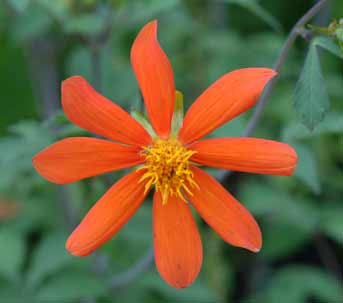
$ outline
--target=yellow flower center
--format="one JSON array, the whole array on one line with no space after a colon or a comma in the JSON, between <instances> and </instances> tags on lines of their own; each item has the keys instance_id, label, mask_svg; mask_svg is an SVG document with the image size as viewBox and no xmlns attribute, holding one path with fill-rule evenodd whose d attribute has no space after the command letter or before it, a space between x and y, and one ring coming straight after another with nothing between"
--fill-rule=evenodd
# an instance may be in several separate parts
<instances>
[{"instance_id":1,"label":"yellow flower center","mask_svg":"<svg viewBox=\"0 0 343 303\"><path fill-rule=\"evenodd\" d=\"M145 165L139 169L146 169L145 173L139 181L148 180L145 186L145 193L154 185L157 192L161 192L163 204L167 203L169 196L176 196L185 201L184 192L186 192L191 195L193 194L188 186L193 187L197 185L193 179L193 174L189 166L189 158L196 152L186 149L177 139L166 139L168 140L157 139L152 146L145 147L142 155L145 157L146 161Z\"/></svg>"}]
</instances>

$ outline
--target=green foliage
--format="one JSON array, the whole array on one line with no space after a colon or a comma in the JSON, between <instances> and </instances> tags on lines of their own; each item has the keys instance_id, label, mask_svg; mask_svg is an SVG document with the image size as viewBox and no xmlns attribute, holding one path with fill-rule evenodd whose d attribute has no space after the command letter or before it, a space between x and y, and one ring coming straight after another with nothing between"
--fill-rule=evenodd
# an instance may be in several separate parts
<instances>
[{"instance_id":1,"label":"green foliage","mask_svg":"<svg viewBox=\"0 0 343 303\"><path fill-rule=\"evenodd\" d=\"M59 270L64 266L66 266L72 262L72 257L65 251L64 243L66 239L66 234L64 233L58 232L53 234L49 234L41 241L36 249L34 254L32 257L32 263L27 277L27 281L30 286L36 285L43 279L48 275L55 273Z\"/></svg>"},{"instance_id":2,"label":"green foliage","mask_svg":"<svg viewBox=\"0 0 343 303\"><path fill-rule=\"evenodd\" d=\"M318 225L319 219L319 215L318 210L312 202L304 200L295 196L280 190L265 183L252 183L245 183L240 192L240 199L252 213L258 216L264 216L272 222L276 221L285 224L290 224L305 232L313 233Z\"/></svg>"},{"instance_id":3,"label":"green foliage","mask_svg":"<svg viewBox=\"0 0 343 303\"><path fill-rule=\"evenodd\" d=\"M171 131L172 135L176 136L180 129L181 128L184 114L183 101L183 95L180 91L176 91L175 96L175 100L174 113L172 121Z\"/></svg>"},{"instance_id":4,"label":"green foliage","mask_svg":"<svg viewBox=\"0 0 343 303\"><path fill-rule=\"evenodd\" d=\"M257 254L229 246L195 214L203 243L204 263L197 281L187 289L175 290L164 283L153 264L120 288L111 289L111 281L120 273L125 273L150 250L153 242L151 196L117 235L94 254L83 259L72 256L65 251L65 242L69 234L70 225L76 225L93 204L109 187L130 170L112 173L67 185L54 185L40 177L32 166L32 157L51 143L70 136L88 136L92 134L70 123L61 108L49 117L39 116L45 106L57 101L48 96L59 96L60 86L46 88L44 84L56 77L59 81L76 74L82 75L104 95L132 113L146 127L145 114L137 83L130 64L130 48L136 34L145 23L156 18L159 22L159 39L173 66L176 87L184 93L185 110L214 80L234 69L253 66L271 67L284 42L287 32L308 5L300 1L290 4L286 1L228 0L209 1L151 0L82 0L53 1L47 0L0 0L0 66L1 70L0 169L0 301L12 303L33 302L180 302L327 303L337 303L343 301L338 276L331 275L331 269L341 271L335 259L342 260L343 229L342 220L342 135L343 131L342 100L342 40L339 21L321 31L313 27L314 36L311 41L298 41L293 45L266 106L263 117L253 135L289 143L298 153L298 165L293 176L283 177L233 173L225 185L254 216L261 227L263 238L263 249ZM211 133L209 137L240 137L252 115L249 111ZM2 217L2 201L12 201L19 208L12 218ZM294 82L303 64L295 95L295 112L290 101L294 90ZM326 257L318 246L317 238L325 240L330 258ZM337 16L343 15L343 4L338 1L333 10ZM37 46L47 48L47 55L34 53ZM210 169L210 173L216 177L217 170ZM308 49L305 64L302 60Z\"/></svg>"},{"instance_id":5,"label":"green foliage","mask_svg":"<svg viewBox=\"0 0 343 303\"><path fill-rule=\"evenodd\" d=\"M298 156L298 164L295 172L295 176L296 176L316 194L319 194L321 191L321 187L316 159L312 151L305 146L300 144L292 144L296 151Z\"/></svg>"},{"instance_id":6,"label":"green foliage","mask_svg":"<svg viewBox=\"0 0 343 303\"><path fill-rule=\"evenodd\" d=\"M341 244L343 243L343 224L342 220L343 208L341 204L342 203L336 203L328 202L329 207L323 207L321 215L322 219L321 220L321 228L323 232L324 233L329 236L332 240L336 241Z\"/></svg>"},{"instance_id":7,"label":"green foliage","mask_svg":"<svg viewBox=\"0 0 343 303\"><path fill-rule=\"evenodd\" d=\"M20 18L15 19L14 25L11 29L14 41L21 43L24 43L31 40L45 35L48 31L50 27L53 23L53 21L45 11L42 7L36 6L31 4L20 16Z\"/></svg>"},{"instance_id":8,"label":"green foliage","mask_svg":"<svg viewBox=\"0 0 343 303\"><path fill-rule=\"evenodd\" d=\"M221 0L230 3L231 3L239 5L248 10L262 20L272 28L277 31L280 31L282 27L278 20L266 10L261 6L257 0Z\"/></svg>"},{"instance_id":9,"label":"green foliage","mask_svg":"<svg viewBox=\"0 0 343 303\"><path fill-rule=\"evenodd\" d=\"M311 132L307 129L302 124L297 122L291 123L286 127L283 131L282 137L284 141L292 143L294 141L302 139L311 139L323 135L334 134L338 134L342 133L343 129L343 115L339 113L329 113L325 118L323 122L319 124L317 128Z\"/></svg>"},{"instance_id":10,"label":"green foliage","mask_svg":"<svg viewBox=\"0 0 343 303\"><path fill-rule=\"evenodd\" d=\"M25 11L28 6L30 2L30 0L9 0L8 2L9 4L16 12L21 13Z\"/></svg>"},{"instance_id":11,"label":"green foliage","mask_svg":"<svg viewBox=\"0 0 343 303\"><path fill-rule=\"evenodd\" d=\"M10 231L6 231L3 227L0 231L0 244L1 248L0 253L0 276L7 279L14 281L20 279L20 273L21 267L23 263L25 252L25 247L24 242L22 237Z\"/></svg>"},{"instance_id":12,"label":"green foliage","mask_svg":"<svg viewBox=\"0 0 343 303\"><path fill-rule=\"evenodd\" d=\"M337 281L332 276L321 270L305 266L292 265L280 271L274 275L271 281L271 284L266 293L261 296L262 298L261 302L272 303L277 302L284 303L293 302L295 303L308 302L309 298L315 298L320 300L320 302L340 302L342 297L341 287Z\"/></svg>"},{"instance_id":13,"label":"green foliage","mask_svg":"<svg viewBox=\"0 0 343 303\"><path fill-rule=\"evenodd\" d=\"M343 53L339 48L334 42L333 40L327 37L323 36L317 36L319 37L315 37L312 42L313 45L319 46L335 55L340 58L343 59Z\"/></svg>"},{"instance_id":14,"label":"green foliage","mask_svg":"<svg viewBox=\"0 0 343 303\"><path fill-rule=\"evenodd\" d=\"M118 12L115 16L114 22L118 20L121 20L130 16L129 20L126 21L136 23L139 22L145 22L150 20L161 14L165 13L175 8L180 2L180 0L166 0L162 1L158 0L127 0L120 8Z\"/></svg>"},{"instance_id":15,"label":"green foliage","mask_svg":"<svg viewBox=\"0 0 343 303\"><path fill-rule=\"evenodd\" d=\"M92 35L97 35L101 33L103 31L104 27L104 19L102 16L98 16L90 14L85 14L78 16L74 16L68 19L66 23L64 25L65 31L70 34Z\"/></svg>"},{"instance_id":16,"label":"green foliage","mask_svg":"<svg viewBox=\"0 0 343 303\"><path fill-rule=\"evenodd\" d=\"M303 68L295 89L294 104L295 109L300 116L303 123L312 131L323 119L329 108L329 104L330 104L323 77L316 45L312 43L308 51Z\"/></svg>"},{"instance_id":17,"label":"green foliage","mask_svg":"<svg viewBox=\"0 0 343 303\"><path fill-rule=\"evenodd\" d=\"M70 301L75 301L83 298L85 299L89 297L98 297L103 295L106 291L106 284L95 276L86 271L82 271L74 272L67 271L56 275L51 280L46 283L39 289L35 298L38 302L53 301L65 302Z\"/></svg>"}]
</instances>

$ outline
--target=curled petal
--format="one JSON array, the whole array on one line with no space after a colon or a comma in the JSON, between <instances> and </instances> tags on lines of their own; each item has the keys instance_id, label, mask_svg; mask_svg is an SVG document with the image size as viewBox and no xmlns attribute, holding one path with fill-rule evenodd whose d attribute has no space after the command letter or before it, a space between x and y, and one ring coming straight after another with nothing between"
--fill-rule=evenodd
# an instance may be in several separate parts
<instances>
[{"instance_id":1,"label":"curled petal","mask_svg":"<svg viewBox=\"0 0 343 303\"><path fill-rule=\"evenodd\" d=\"M155 260L157 268L161 276L167 283L176 288L184 288L191 284L197 276L200 270L202 262L202 245L199 233L188 204L176 197L169 197L168 202L163 205L161 194L158 192L154 194L153 211L154 247L155 253Z\"/></svg>"},{"instance_id":2,"label":"curled petal","mask_svg":"<svg viewBox=\"0 0 343 303\"><path fill-rule=\"evenodd\" d=\"M139 154L139 150L135 147L131 147L118 144L104 140L94 138L82 137L74 137L65 139L51 145L36 155L33 159L34 166L39 173L48 180L55 183L66 184L103 173L136 165L144 162L144 160Z\"/></svg>"},{"instance_id":3,"label":"curled petal","mask_svg":"<svg viewBox=\"0 0 343 303\"><path fill-rule=\"evenodd\" d=\"M183 125L179 133L179 139L185 144L190 143L208 134L228 121L234 118L251 107L257 102L260 95L268 81L277 74L274 70L265 68L244 68L226 74L215 82L197 98L188 111L184 119Z\"/></svg>"},{"instance_id":4,"label":"curled petal","mask_svg":"<svg viewBox=\"0 0 343 303\"><path fill-rule=\"evenodd\" d=\"M145 25L136 38L131 49L131 62L146 105L147 112L153 127L158 135L163 138L168 136L170 132L172 116L173 115L175 98L175 89L173 71L170 63L166 55L160 46L157 39L157 21L155 20Z\"/></svg>"},{"instance_id":5,"label":"curled petal","mask_svg":"<svg viewBox=\"0 0 343 303\"><path fill-rule=\"evenodd\" d=\"M200 189L193 189L193 195L187 195L196 210L207 223L210 226L227 242L234 246L242 247L254 252L258 252L260 250L262 243L262 239L261 232L257 223L247 209L245 208L212 177L204 171L196 167L191 167L194 174L194 181L198 184Z\"/></svg>"},{"instance_id":6,"label":"curled petal","mask_svg":"<svg viewBox=\"0 0 343 303\"><path fill-rule=\"evenodd\" d=\"M124 177L111 187L96 203L90 210L82 221L70 236L67 241L66 246L67 250L73 255L78 256L87 256L107 241L131 218L142 203L145 198L144 190L145 182L138 182L144 172L140 171L135 171Z\"/></svg>"},{"instance_id":7,"label":"curled petal","mask_svg":"<svg viewBox=\"0 0 343 303\"><path fill-rule=\"evenodd\" d=\"M212 139L196 142L188 148L197 152L191 156L191 161L208 166L231 170L254 173L278 175L291 175L296 167L297 161L297 155L293 148L286 144L270 140L254 138L221 138L217 139Z\"/></svg>"},{"instance_id":8,"label":"curled petal","mask_svg":"<svg viewBox=\"0 0 343 303\"><path fill-rule=\"evenodd\" d=\"M85 79L80 76L73 76L63 81L62 86L62 104L64 112L71 121L82 128L99 135L124 143L137 146L146 146L150 144L152 140L147 131L134 119L125 111L120 107L103 96L94 90Z\"/></svg>"}]
</instances>

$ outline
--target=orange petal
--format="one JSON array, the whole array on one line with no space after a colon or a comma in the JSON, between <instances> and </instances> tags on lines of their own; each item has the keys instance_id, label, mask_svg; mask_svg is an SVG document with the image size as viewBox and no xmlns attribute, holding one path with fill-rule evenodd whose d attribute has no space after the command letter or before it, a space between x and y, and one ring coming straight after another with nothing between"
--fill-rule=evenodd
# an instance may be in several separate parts
<instances>
[{"instance_id":1,"label":"orange petal","mask_svg":"<svg viewBox=\"0 0 343 303\"><path fill-rule=\"evenodd\" d=\"M87 256L111 238L133 215L142 203L146 195L144 193L144 182L138 182L144 173L143 171L135 171L124 177L111 187L96 203L87 214L83 220L70 236L67 241L66 246L67 250L73 255L78 256Z\"/></svg>"},{"instance_id":2,"label":"orange petal","mask_svg":"<svg viewBox=\"0 0 343 303\"><path fill-rule=\"evenodd\" d=\"M82 128L94 133L123 143L139 146L146 146L150 144L152 139L145 129L123 109L94 90L85 79L80 76L73 76L62 82L62 105L65 113L71 121Z\"/></svg>"},{"instance_id":3,"label":"orange petal","mask_svg":"<svg viewBox=\"0 0 343 303\"><path fill-rule=\"evenodd\" d=\"M254 252L258 252L261 248L262 242L261 232L258 225L250 213L212 177L204 171L196 167L191 167L194 174L194 181L198 184L200 189L196 189L192 190L193 195L188 195L189 199L199 214L223 239L225 241L235 246L242 247Z\"/></svg>"},{"instance_id":4,"label":"orange petal","mask_svg":"<svg viewBox=\"0 0 343 303\"><path fill-rule=\"evenodd\" d=\"M197 98L188 111L184 119L183 125L179 133L179 139L185 144L190 143L206 135L212 131L251 107L256 103L267 82L277 73L273 70L264 68L247 68L236 70L225 75L214 83Z\"/></svg>"},{"instance_id":5,"label":"orange petal","mask_svg":"<svg viewBox=\"0 0 343 303\"><path fill-rule=\"evenodd\" d=\"M171 65L166 55L160 46L157 39L157 21L155 20L145 25L136 38L131 49L131 62L146 105L147 112L153 127L160 137L168 137L170 132L172 115L173 115L175 98L175 90L173 72Z\"/></svg>"},{"instance_id":6,"label":"orange petal","mask_svg":"<svg viewBox=\"0 0 343 303\"><path fill-rule=\"evenodd\" d=\"M144 160L138 153L138 148L121 145L100 139L84 137L76 137L64 139L51 145L36 155L33 159L33 163L37 171L48 180L55 183L65 184L107 172L136 165L144 162Z\"/></svg>"},{"instance_id":7,"label":"orange petal","mask_svg":"<svg viewBox=\"0 0 343 303\"><path fill-rule=\"evenodd\" d=\"M206 140L194 143L189 148L197 152L191 157L191 161L208 166L231 170L262 174L283 175L291 175L296 167L297 161L297 155L293 148L286 144L270 140L251 138L219 138Z\"/></svg>"},{"instance_id":8,"label":"orange petal","mask_svg":"<svg viewBox=\"0 0 343 303\"><path fill-rule=\"evenodd\" d=\"M176 197L170 197L166 204L162 203L161 193L157 192L154 196L153 209L153 220L154 240L155 260L157 268L161 276L167 283L176 288L184 288L191 284L196 278L200 270L202 262L202 245L199 233L188 204Z\"/></svg>"}]
</instances>

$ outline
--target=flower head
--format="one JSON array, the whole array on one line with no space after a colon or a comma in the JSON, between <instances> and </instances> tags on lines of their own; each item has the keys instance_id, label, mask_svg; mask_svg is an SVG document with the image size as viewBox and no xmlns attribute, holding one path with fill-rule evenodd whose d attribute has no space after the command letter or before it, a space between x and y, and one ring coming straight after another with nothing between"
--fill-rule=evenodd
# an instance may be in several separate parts
<instances>
[{"instance_id":1,"label":"flower head","mask_svg":"<svg viewBox=\"0 0 343 303\"><path fill-rule=\"evenodd\" d=\"M245 68L228 73L215 82L196 99L182 121L178 110L174 112L175 105L180 103L180 95L175 89L172 67L157 40L157 22L153 21L144 26L134 42L131 52L131 62L144 99L153 134L121 108L98 93L81 76L73 76L62 83L62 105L65 113L72 122L83 128L109 139L109 141L95 138L77 137L64 139L46 148L34 157L33 162L37 171L48 180L62 184L68 183L111 171L136 166L133 171L113 185L90 210L66 242L66 248L73 255L86 256L110 239L131 217L143 202L151 189L155 189L153 201L153 224L155 259L158 271L167 283L177 288L186 287L193 282L199 273L202 261L202 242L190 209L190 203L205 221L228 243L256 252L260 250L262 241L260 229L251 214L211 176L198 166L202 165L259 174L290 175L295 169L297 157L293 149L285 144L269 140L253 138L236 138L202 139L206 135L254 105L267 82L276 75L275 71L265 68Z\"/></svg>"}]
</instances>

